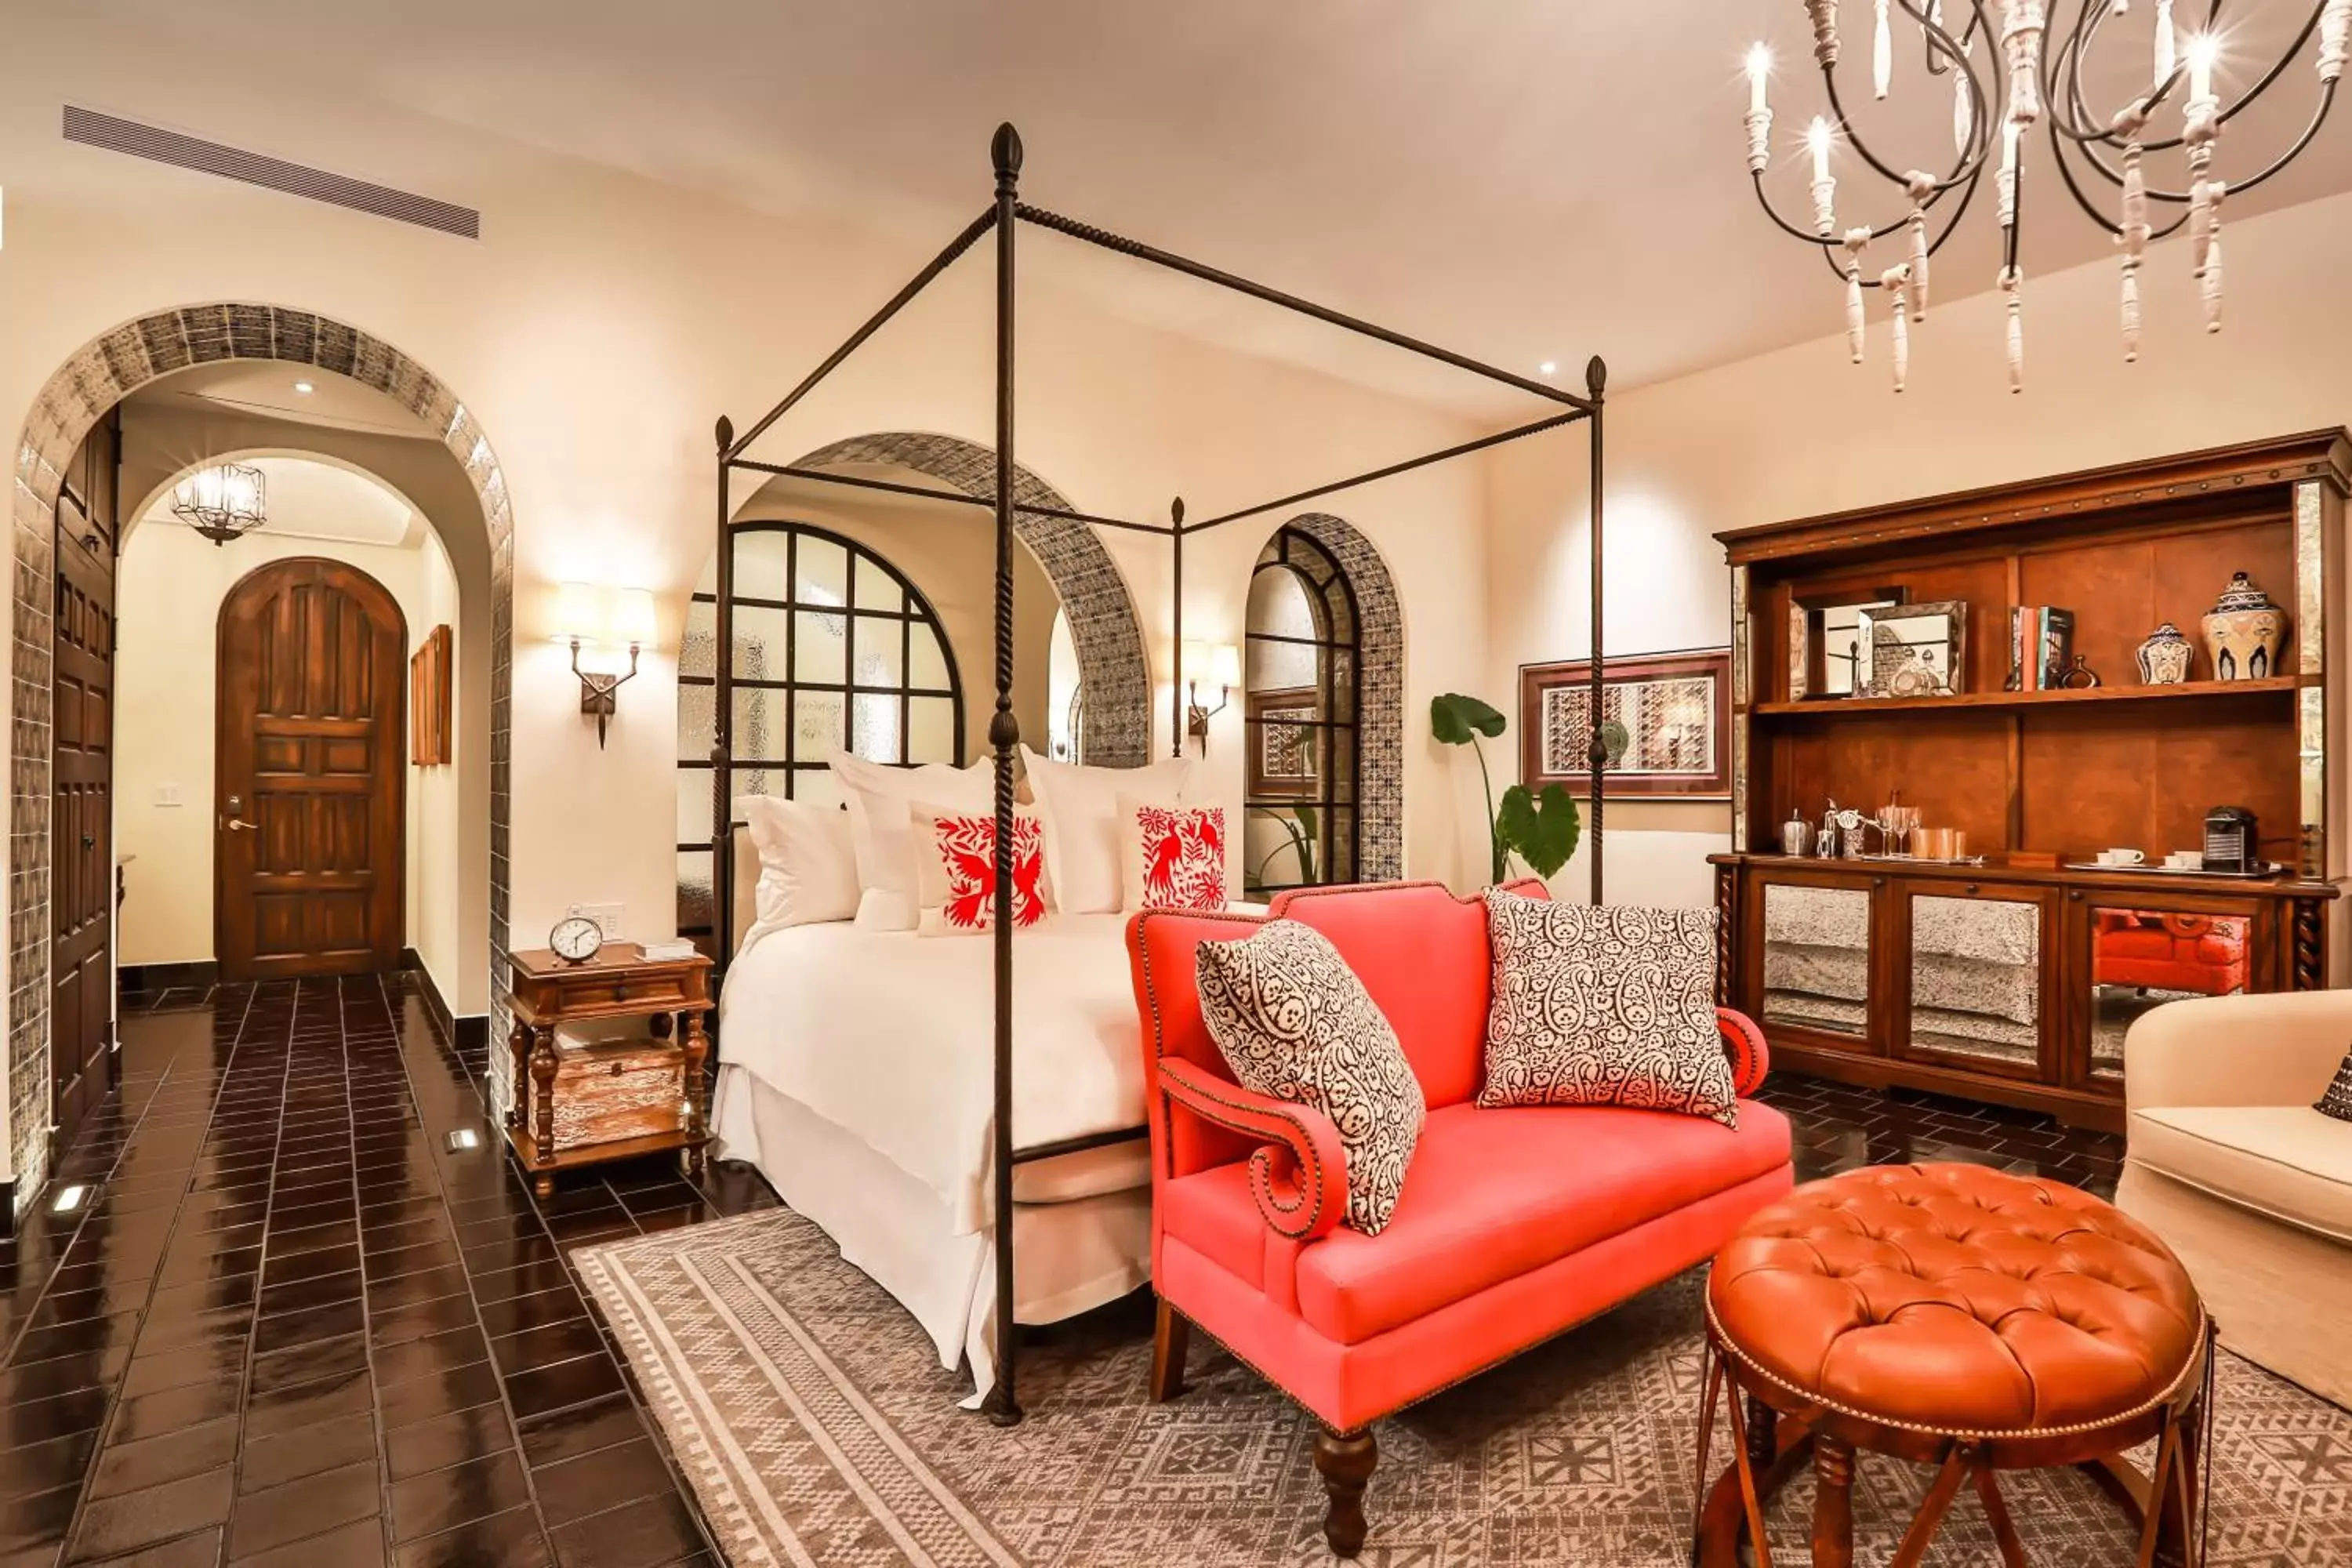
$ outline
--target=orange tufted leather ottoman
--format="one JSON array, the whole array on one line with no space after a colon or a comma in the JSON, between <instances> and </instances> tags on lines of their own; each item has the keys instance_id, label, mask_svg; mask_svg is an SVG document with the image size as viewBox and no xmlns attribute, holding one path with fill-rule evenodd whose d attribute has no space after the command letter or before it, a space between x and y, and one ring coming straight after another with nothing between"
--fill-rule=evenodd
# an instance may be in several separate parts
<instances>
[{"instance_id":1,"label":"orange tufted leather ottoman","mask_svg":"<svg viewBox=\"0 0 2352 1568\"><path fill-rule=\"evenodd\" d=\"M2072 1464L2091 1468L2141 1526L2140 1563L2186 1562L2198 1509L2196 1470L2210 1411L2211 1324L2184 1268L2160 1240L2108 1204L2065 1185L1958 1163L1866 1168L1803 1185L1754 1215L1716 1257L1706 1295L1709 1358L1698 1459L1703 1476L1719 1393L1725 1394L1736 1458L1702 1504L1696 1561L1734 1564L1741 1529L1761 1542L1763 1504L1811 1457L1817 1481L1811 1557L1818 1568L1844 1568L1852 1562L1851 1479L1857 1447L1940 1466L1895 1562L1906 1568L1921 1558L1962 1482L1973 1480L2007 1564L2025 1563L1998 1491L1997 1470ZM2143 1477L2121 1454L2153 1436L2160 1440L2154 1476Z\"/></svg>"}]
</instances>

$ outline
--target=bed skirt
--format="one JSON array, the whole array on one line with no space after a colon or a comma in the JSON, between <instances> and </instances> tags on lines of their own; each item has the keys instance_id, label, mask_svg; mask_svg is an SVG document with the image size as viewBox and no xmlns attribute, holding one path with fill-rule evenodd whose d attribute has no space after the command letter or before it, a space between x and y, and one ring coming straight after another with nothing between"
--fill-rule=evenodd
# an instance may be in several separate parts
<instances>
[{"instance_id":1,"label":"bed skirt","mask_svg":"<svg viewBox=\"0 0 2352 1568\"><path fill-rule=\"evenodd\" d=\"M717 1157L748 1161L761 1171L788 1206L817 1224L839 1246L842 1257L873 1279L903 1305L929 1334L946 1368L968 1360L976 1383L973 1404L992 1386L993 1275L991 1234L955 1234L951 1210L936 1194L850 1132L737 1067L720 1065L713 1119ZM1047 1323L1076 1315L1127 1295L1150 1279L1150 1194L1146 1145L1139 1142L1056 1162L1034 1183L1016 1177L1016 1200L1028 1189L1060 1201L1016 1202L1014 1217L1015 1316L1023 1323Z\"/></svg>"}]
</instances>

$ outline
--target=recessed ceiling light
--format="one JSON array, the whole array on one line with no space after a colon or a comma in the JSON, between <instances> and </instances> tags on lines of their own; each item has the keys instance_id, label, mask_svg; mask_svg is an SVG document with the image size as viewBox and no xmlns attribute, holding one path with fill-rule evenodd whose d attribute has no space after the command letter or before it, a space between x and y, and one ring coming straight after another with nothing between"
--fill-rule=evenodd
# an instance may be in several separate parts
<instances>
[{"instance_id":1,"label":"recessed ceiling light","mask_svg":"<svg viewBox=\"0 0 2352 1568\"><path fill-rule=\"evenodd\" d=\"M1558 367L1556 362L1547 361L1540 363L1538 367L1538 374L1548 376L1556 374Z\"/></svg>"},{"instance_id":2,"label":"recessed ceiling light","mask_svg":"<svg viewBox=\"0 0 2352 1568\"><path fill-rule=\"evenodd\" d=\"M56 1194L51 1205L51 1212L61 1215L74 1212L82 1207L91 1190L88 1185L78 1184L63 1187Z\"/></svg>"},{"instance_id":3,"label":"recessed ceiling light","mask_svg":"<svg viewBox=\"0 0 2352 1568\"><path fill-rule=\"evenodd\" d=\"M306 395L314 393L315 389L314 384L307 380L298 380L293 384L293 390L298 394Z\"/></svg>"}]
</instances>

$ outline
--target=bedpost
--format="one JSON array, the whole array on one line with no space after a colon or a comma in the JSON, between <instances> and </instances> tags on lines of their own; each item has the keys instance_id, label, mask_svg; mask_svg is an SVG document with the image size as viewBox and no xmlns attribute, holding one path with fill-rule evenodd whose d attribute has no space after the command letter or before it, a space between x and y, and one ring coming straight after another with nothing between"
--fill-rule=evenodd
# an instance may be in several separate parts
<instances>
[{"instance_id":1,"label":"bedpost","mask_svg":"<svg viewBox=\"0 0 2352 1568\"><path fill-rule=\"evenodd\" d=\"M1603 737L1604 647L1603 492L1604 489L1603 405L1607 368L1601 356L1593 355L1586 369L1588 391L1591 401L1590 441L1590 517L1591 643L1589 709L1591 732L1588 752L1591 784L1590 863L1590 898L1594 906L1603 902L1603 825L1608 753Z\"/></svg>"},{"instance_id":2,"label":"bedpost","mask_svg":"<svg viewBox=\"0 0 2352 1568\"><path fill-rule=\"evenodd\" d=\"M1020 730L1011 704L1013 672L1013 564L1015 217L1023 148L1014 127L1001 123L992 142L996 205L995 486L995 572L994 613L995 706L988 733L994 755L994 903L992 931L994 982L993 1247L996 1364L994 1384L984 1405L989 1419L1003 1427L1022 1419L1016 1391L1017 1330L1015 1321L1013 1180L1013 762Z\"/></svg>"},{"instance_id":3,"label":"bedpost","mask_svg":"<svg viewBox=\"0 0 2352 1568\"><path fill-rule=\"evenodd\" d=\"M1184 503L1180 496L1171 503L1171 758L1181 758L1185 737L1186 697L1184 688L1182 643Z\"/></svg>"},{"instance_id":4,"label":"bedpost","mask_svg":"<svg viewBox=\"0 0 2352 1568\"><path fill-rule=\"evenodd\" d=\"M731 658L732 555L730 533L730 450L734 433L730 419L723 416L717 420L716 583L714 672L714 736L710 754L712 768L712 928L714 935L712 993L714 1003L732 952L731 772L729 764L731 747Z\"/></svg>"}]
</instances>

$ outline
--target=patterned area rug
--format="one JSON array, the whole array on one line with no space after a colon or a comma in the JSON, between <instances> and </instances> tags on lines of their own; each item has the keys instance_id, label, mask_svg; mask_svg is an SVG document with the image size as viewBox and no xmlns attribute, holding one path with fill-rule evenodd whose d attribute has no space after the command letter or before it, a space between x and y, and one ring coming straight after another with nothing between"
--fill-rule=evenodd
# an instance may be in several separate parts
<instances>
[{"instance_id":1,"label":"patterned area rug","mask_svg":"<svg viewBox=\"0 0 2352 1568\"><path fill-rule=\"evenodd\" d=\"M917 1325L805 1220L781 1209L576 1253L710 1522L737 1568L779 1565L1286 1565L1330 1562L1318 1532L1324 1500L1310 1466L1312 1422L1197 1334L1188 1394L1165 1406L1144 1401L1149 1319L1129 1303L1040 1334L1023 1362L1024 1425L1002 1431L955 1405L969 1384L941 1369ZM1382 1455L1367 1501L1373 1531L1362 1562L1384 1568L1520 1564L1685 1568L1693 1501L1701 1278L1696 1272L1377 1427ZM2352 1415L2226 1355L2221 1384L2211 1563L2283 1568L2352 1562ZM2005 1476L2004 1491L2033 1563L2071 1568L2132 1561L2121 1520L2088 1481L2071 1470ZM1887 1562L1930 1478L1926 1468L1864 1455L1854 1491L1858 1563ZM1954 1568L1998 1560L1973 1496L1962 1496L1928 1563ZM1803 1563L1811 1483L1786 1488L1772 1512L1776 1560Z\"/></svg>"}]
</instances>

